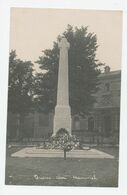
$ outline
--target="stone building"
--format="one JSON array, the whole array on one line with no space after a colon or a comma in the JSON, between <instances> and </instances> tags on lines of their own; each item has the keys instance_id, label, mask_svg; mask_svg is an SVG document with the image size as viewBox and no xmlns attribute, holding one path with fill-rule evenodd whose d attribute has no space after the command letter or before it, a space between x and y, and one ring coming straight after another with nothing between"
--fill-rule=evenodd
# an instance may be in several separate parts
<instances>
[{"instance_id":1,"label":"stone building","mask_svg":"<svg viewBox=\"0 0 127 195\"><path fill-rule=\"evenodd\" d=\"M110 68L106 65L104 73L100 74L98 79L99 81L99 88L98 92L94 95L96 98L96 102L93 107L89 115L82 119L79 115L72 116L72 133L80 137L84 143L105 143L118 144L119 140L120 112L120 96L121 74L121 70L115 71L110 71ZM32 140L40 140L44 138L47 138L52 135L53 125L53 113L46 114L35 112L26 116L24 121L22 125L22 129L24 130L24 139L29 137ZM17 128L17 116L11 113L8 113L7 132L8 137L12 140L16 140L18 135L16 130Z\"/></svg>"}]
</instances>

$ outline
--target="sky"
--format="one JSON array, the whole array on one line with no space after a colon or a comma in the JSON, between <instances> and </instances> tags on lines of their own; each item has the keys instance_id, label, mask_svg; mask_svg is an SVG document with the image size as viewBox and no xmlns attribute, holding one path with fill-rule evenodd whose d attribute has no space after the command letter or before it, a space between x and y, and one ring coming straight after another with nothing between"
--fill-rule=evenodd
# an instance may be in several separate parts
<instances>
[{"instance_id":1,"label":"sky","mask_svg":"<svg viewBox=\"0 0 127 195\"><path fill-rule=\"evenodd\" d=\"M61 9L56 9L22 8L11 8L10 23L10 49L16 50L17 57L23 60L30 60L35 64L35 68L38 72L38 65L33 62L39 59L37 58L42 55L42 50L52 48L53 44L53 41L55 41L58 35L63 33L66 28L68 24L79 27L84 26L88 26L88 32L94 32L97 36L97 41L99 46L97 52L96 58L101 62L111 67L111 70L117 70L121 69L122 42L122 11L105 11L95 10Z\"/></svg>"}]
</instances>

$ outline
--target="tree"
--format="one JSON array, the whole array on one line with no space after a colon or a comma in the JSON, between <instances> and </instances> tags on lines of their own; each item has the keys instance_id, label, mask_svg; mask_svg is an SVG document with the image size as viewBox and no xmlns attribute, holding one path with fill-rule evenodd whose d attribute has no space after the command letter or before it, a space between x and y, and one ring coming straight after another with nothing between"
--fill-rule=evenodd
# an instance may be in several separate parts
<instances>
[{"instance_id":1,"label":"tree","mask_svg":"<svg viewBox=\"0 0 127 195\"><path fill-rule=\"evenodd\" d=\"M57 87L58 73L59 57L59 53L58 42L64 34L70 44L69 55L69 100L71 108L72 114L79 114L84 116L92 106L95 101L95 99L93 95L96 91L98 89L97 85L98 79L97 79L100 72L100 67L102 64L96 58L96 51L98 47L97 42L97 36L93 33L88 33L88 27L74 28L70 25L68 25L66 30L64 31L62 35L59 35L56 42L54 42L52 49L47 49L43 51L43 55L39 57L39 59L35 62L40 65L40 69L47 70L47 74L42 74L42 78L39 80L40 82L36 90L39 96L38 101L41 101L44 106L42 111L48 112L53 110L56 104L56 97ZM39 75L36 75L37 80Z\"/></svg>"},{"instance_id":2,"label":"tree","mask_svg":"<svg viewBox=\"0 0 127 195\"><path fill-rule=\"evenodd\" d=\"M66 160L66 153L75 148L78 148L79 146L79 140L76 136L72 135L74 136L69 135L68 131L67 130L62 128L63 129L59 129L56 134L55 136L51 137L51 145L50 147L54 149L59 149L63 150L64 154L64 160Z\"/></svg>"},{"instance_id":3,"label":"tree","mask_svg":"<svg viewBox=\"0 0 127 195\"><path fill-rule=\"evenodd\" d=\"M9 75L8 94L8 111L13 112L11 113L16 113L18 117L18 121L17 128L18 136L22 137L24 132L23 132L21 125L24 119L24 116L31 110L32 104L32 100L33 82L33 73L32 75L33 69L33 64L29 61L23 61L19 59L16 58L16 51L12 50L10 53L9 62Z\"/></svg>"}]
</instances>

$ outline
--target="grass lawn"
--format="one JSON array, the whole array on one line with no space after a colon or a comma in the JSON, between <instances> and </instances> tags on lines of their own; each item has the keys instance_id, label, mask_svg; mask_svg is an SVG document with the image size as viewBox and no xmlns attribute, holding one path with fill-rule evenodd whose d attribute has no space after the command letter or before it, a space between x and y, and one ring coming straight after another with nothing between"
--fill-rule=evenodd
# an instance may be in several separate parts
<instances>
[{"instance_id":1,"label":"grass lawn","mask_svg":"<svg viewBox=\"0 0 127 195\"><path fill-rule=\"evenodd\" d=\"M8 185L25 185L60 186L84 186L117 187L118 185L118 148L98 148L101 150L110 154L115 155L115 159L76 159L78 158L72 159L69 158L66 160L59 158L16 158L9 156L13 153L21 149L21 147L14 147L7 149L6 170L6 179L5 183Z\"/></svg>"}]
</instances>

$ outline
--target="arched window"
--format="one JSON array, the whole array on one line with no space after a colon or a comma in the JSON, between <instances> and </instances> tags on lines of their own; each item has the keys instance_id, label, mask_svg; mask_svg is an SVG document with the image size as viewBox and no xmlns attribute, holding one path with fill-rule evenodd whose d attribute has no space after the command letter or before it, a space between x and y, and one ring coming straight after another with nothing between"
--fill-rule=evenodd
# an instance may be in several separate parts
<instances>
[{"instance_id":1,"label":"arched window","mask_svg":"<svg viewBox=\"0 0 127 195\"><path fill-rule=\"evenodd\" d=\"M93 117L89 117L88 120L88 131L93 131L94 129L94 118Z\"/></svg>"}]
</instances>

